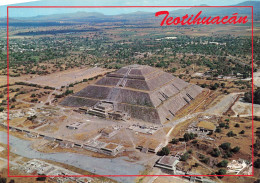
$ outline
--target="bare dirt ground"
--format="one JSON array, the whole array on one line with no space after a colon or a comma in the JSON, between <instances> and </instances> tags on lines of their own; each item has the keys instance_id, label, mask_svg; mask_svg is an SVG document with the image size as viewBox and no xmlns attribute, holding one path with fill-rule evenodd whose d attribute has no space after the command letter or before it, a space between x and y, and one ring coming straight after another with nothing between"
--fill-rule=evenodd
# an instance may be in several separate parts
<instances>
[{"instance_id":1,"label":"bare dirt ground","mask_svg":"<svg viewBox=\"0 0 260 183\"><path fill-rule=\"evenodd\" d=\"M219 102L214 106L204 112L205 113L210 114L221 115L229 109L229 108L233 103L237 97L240 93L232 93L228 95L227 95L222 98L220 102Z\"/></svg>"},{"instance_id":2,"label":"bare dirt ground","mask_svg":"<svg viewBox=\"0 0 260 183\"><path fill-rule=\"evenodd\" d=\"M30 75L26 75L28 76L14 77L9 77L9 84L13 84L18 81L28 80L26 79L30 78ZM1 75L0 78L0 86L6 85L7 83L7 76L5 75Z\"/></svg>"},{"instance_id":3,"label":"bare dirt ground","mask_svg":"<svg viewBox=\"0 0 260 183\"><path fill-rule=\"evenodd\" d=\"M72 83L93 77L103 74L107 73L109 70L97 67L93 67L95 68L91 68L75 69L69 70L53 73L46 76L38 76L34 78L26 80L25 81L29 83L33 83L36 84L49 86L57 88L60 88L61 86L65 86Z\"/></svg>"}]
</instances>

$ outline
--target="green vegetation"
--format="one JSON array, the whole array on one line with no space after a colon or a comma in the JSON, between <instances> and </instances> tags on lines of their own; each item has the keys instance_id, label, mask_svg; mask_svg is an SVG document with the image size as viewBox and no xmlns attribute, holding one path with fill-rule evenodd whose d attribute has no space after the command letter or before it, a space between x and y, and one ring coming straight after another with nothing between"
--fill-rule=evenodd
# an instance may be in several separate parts
<instances>
[{"instance_id":1,"label":"green vegetation","mask_svg":"<svg viewBox=\"0 0 260 183\"><path fill-rule=\"evenodd\" d=\"M233 131L229 131L227 134L228 137L233 137L237 135L233 132Z\"/></svg>"},{"instance_id":2,"label":"green vegetation","mask_svg":"<svg viewBox=\"0 0 260 183\"><path fill-rule=\"evenodd\" d=\"M228 163L228 161L227 160L223 160L216 165L219 167L227 167Z\"/></svg>"},{"instance_id":3,"label":"green vegetation","mask_svg":"<svg viewBox=\"0 0 260 183\"><path fill-rule=\"evenodd\" d=\"M260 104L260 88L258 88L254 93L254 97L253 95L254 99L254 104ZM252 103L252 91L248 91L250 92L246 92L244 95L244 100L247 102Z\"/></svg>"},{"instance_id":4,"label":"green vegetation","mask_svg":"<svg viewBox=\"0 0 260 183\"><path fill-rule=\"evenodd\" d=\"M226 174L226 170L224 169L220 169L215 173L218 175L225 175ZM222 178L224 176L219 176L219 178Z\"/></svg>"},{"instance_id":5,"label":"green vegetation","mask_svg":"<svg viewBox=\"0 0 260 183\"><path fill-rule=\"evenodd\" d=\"M61 98L70 94L73 94L74 93L73 90L67 90L63 93L58 95L55 95L55 98Z\"/></svg>"},{"instance_id":6,"label":"green vegetation","mask_svg":"<svg viewBox=\"0 0 260 183\"><path fill-rule=\"evenodd\" d=\"M177 139L173 138L171 142L172 144L176 144L180 141Z\"/></svg>"},{"instance_id":7,"label":"green vegetation","mask_svg":"<svg viewBox=\"0 0 260 183\"><path fill-rule=\"evenodd\" d=\"M254 167L258 169L260 168L260 159L256 159L254 163Z\"/></svg>"},{"instance_id":8,"label":"green vegetation","mask_svg":"<svg viewBox=\"0 0 260 183\"><path fill-rule=\"evenodd\" d=\"M190 156L191 155L187 152L186 152L180 157L180 161L186 161Z\"/></svg>"},{"instance_id":9,"label":"green vegetation","mask_svg":"<svg viewBox=\"0 0 260 183\"><path fill-rule=\"evenodd\" d=\"M11 76L16 77L25 74L32 74L43 75L51 73L50 66L41 63L51 63L56 71L60 71L83 66L92 66L96 64L102 67L118 69L125 65L134 64L140 64L163 68L167 68L169 72L174 73L180 68L184 68L194 65L208 68L210 77L218 77L220 74L226 76L231 75L243 78L251 76L251 68L249 56L251 56L251 39L246 37L236 37L227 35L217 36L195 36L179 35L173 40L163 39L159 41L156 39L165 37L153 31L144 36L138 36L138 31L124 30L120 28L120 33L117 35L108 34L100 29L99 31L95 32L95 36L83 38L81 36L88 34L89 30L84 28L78 29L65 29L61 26L56 29L27 31L17 33L23 35L34 35L57 34L60 36L42 37L35 36L25 39L14 38L10 43L10 58L12 58L12 62L10 62ZM0 48L2 52L0 56L1 63L0 68L4 70L2 74L6 74L6 62L2 62L6 57L6 39L0 39ZM258 58L259 48L257 43L259 38L255 37L254 57ZM220 87L225 87L223 83L210 85L209 87L214 90ZM65 33L71 30L78 33L79 36L69 36ZM112 36L118 36L123 39L113 39ZM211 44L210 42L225 43L223 44ZM179 66L173 66L176 62Z\"/></svg>"},{"instance_id":10,"label":"green vegetation","mask_svg":"<svg viewBox=\"0 0 260 183\"><path fill-rule=\"evenodd\" d=\"M237 122L234 127L240 127L240 126Z\"/></svg>"},{"instance_id":11,"label":"green vegetation","mask_svg":"<svg viewBox=\"0 0 260 183\"><path fill-rule=\"evenodd\" d=\"M161 151L158 152L158 155L162 156L167 155L165 156L169 155L170 151L170 149L166 146L167 147L163 147Z\"/></svg>"},{"instance_id":12,"label":"green vegetation","mask_svg":"<svg viewBox=\"0 0 260 183\"><path fill-rule=\"evenodd\" d=\"M215 148L211 151L211 155L214 157L219 157L221 153L220 152L217 148Z\"/></svg>"},{"instance_id":13,"label":"green vegetation","mask_svg":"<svg viewBox=\"0 0 260 183\"><path fill-rule=\"evenodd\" d=\"M235 153L239 152L240 148L241 147L235 146L237 147L235 147L231 150L234 154Z\"/></svg>"},{"instance_id":14,"label":"green vegetation","mask_svg":"<svg viewBox=\"0 0 260 183\"><path fill-rule=\"evenodd\" d=\"M241 130L243 131L239 132L239 134L244 134L245 132L245 130Z\"/></svg>"},{"instance_id":15,"label":"green vegetation","mask_svg":"<svg viewBox=\"0 0 260 183\"><path fill-rule=\"evenodd\" d=\"M227 143L222 143L219 147L223 149L224 150L229 150L231 145L230 143L226 142Z\"/></svg>"},{"instance_id":16,"label":"green vegetation","mask_svg":"<svg viewBox=\"0 0 260 183\"><path fill-rule=\"evenodd\" d=\"M183 140L187 142L195 138L196 136L197 138L197 134L189 133L185 133L183 137L185 139Z\"/></svg>"}]
</instances>

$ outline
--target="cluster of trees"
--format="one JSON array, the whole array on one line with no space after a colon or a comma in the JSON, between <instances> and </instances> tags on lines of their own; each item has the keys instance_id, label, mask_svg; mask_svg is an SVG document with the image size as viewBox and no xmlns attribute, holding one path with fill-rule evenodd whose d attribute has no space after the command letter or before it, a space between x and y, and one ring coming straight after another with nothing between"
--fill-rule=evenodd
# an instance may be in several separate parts
<instances>
[{"instance_id":1,"label":"cluster of trees","mask_svg":"<svg viewBox=\"0 0 260 183\"><path fill-rule=\"evenodd\" d=\"M260 159L256 159L254 163L254 167L259 169L260 167Z\"/></svg>"},{"instance_id":2,"label":"cluster of trees","mask_svg":"<svg viewBox=\"0 0 260 183\"><path fill-rule=\"evenodd\" d=\"M254 103L253 101L253 103L256 104L260 104L260 88L257 88L259 89L255 89L257 90L253 92ZM248 92L247 91L244 95L244 100L247 102L252 103L252 96L252 91Z\"/></svg>"},{"instance_id":3,"label":"cluster of trees","mask_svg":"<svg viewBox=\"0 0 260 183\"><path fill-rule=\"evenodd\" d=\"M237 136L233 131L229 131L226 135L229 137L232 137Z\"/></svg>"},{"instance_id":4,"label":"cluster of trees","mask_svg":"<svg viewBox=\"0 0 260 183\"><path fill-rule=\"evenodd\" d=\"M191 133L186 133L182 136L184 137L179 139L179 140L183 140L187 142L191 140L196 138L197 136L197 134Z\"/></svg>"},{"instance_id":5,"label":"cluster of trees","mask_svg":"<svg viewBox=\"0 0 260 183\"><path fill-rule=\"evenodd\" d=\"M210 158L205 156L201 154L199 157L200 161L206 164L208 164L210 160Z\"/></svg>"},{"instance_id":6,"label":"cluster of trees","mask_svg":"<svg viewBox=\"0 0 260 183\"><path fill-rule=\"evenodd\" d=\"M240 147L236 146L233 148L231 148L231 143L225 142L227 143L223 143L218 147L222 149L224 154L223 157L223 158L227 158L232 157L234 153L238 153L240 151Z\"/></svg>"},{"instance_id":7,"label":"cluster of trees","mask_svg":"<svg viewBox=\"0 0 260 183\"><path fill-rule=\"evenodd\" d=\"M7 183L7 181L7 179L2 177L0 177L0 183ZM15 182L12 178L8 183L15 183Z\"/></svg>"},{"instance_id":8,"label":"cluster of trees","mask_svg":"<svg viewBox=\"0 0 260 183\"><path fill-rule=\"evenodd\" d=\"M187 152L186 152L180 157L180 161L186 161L190 156L191 155Z\"/></svg>"},{"instance_id":9,"label":"cluster of trees","mask_svg":"<svg viewBox=\"0 0 260 183\"><path fill-rule=\"evenodd\" d=\"M228 161L227 160L223 160L216 165L219 167L227 167L228 163Z\"/></svg>"},{"instance_id":10,"label":"cluster of trees","mask_svg":"<svg viewBox=\"0 0 260 183\"><path fill-rule=\"evenodd\" d=\"M229 125L229 119L225 119L225 123L223 122L222 122L217 126L215 131L216 133L220 133L222 130L221 131L222 128L229 129L230 128Z\"/></svg>"},{"instance_id":11,"label":"cluster of trees","mask_svg":"<svg viewBox=\"0 0 260 183\"><path fill-rule=\"evenodd\" d=\"M217 175L225 175L227 171L224 169L220 169L216 172L214 173ZM223 178L223 176L219 176L219 178Z\"/></svg>"},{"instance_id":12,"label":"cluster of trees","mask_svg":"<svg viewBox=\"0 0 260 183\"><path fill-rule=\"evenodd\" d=\"M31 98L31 102L38 102L38 99L37 98L33 98L32 100Z\"/></svg>"},{"instance_id":13,"label":"cluster of trees","mask_svg":"<svg viewBox=\"0 0 260 183\"><path fill-rule=\"evenodd\" d=\"M61 94L57 95L55 95L55 98L61 98L70 94L73 94L74 93L73 90L67 90Z\"/></svg>"},{"instance_id":14,"label":"cluster of trees","mask_svg":"<svg viewBox=\"0 0 260 183\"><path fill-rule=\"evenodd\" d=\"M218 157L222 154L221 153L218 148L214 148L211 152L210 154L214 157Z\"/></svg>"},{"instance_id":15,"label":"cluster of trees","mask_svg":"<svg viewBox=\"0 0 260 183\"><path fill-rule=\"evenodd\" d=\"M176 144L180 141L184 141L187 142L196 138L197 136L197 134L191 133L185 133L183 136L183 138L178 138L180 139L173 138L171 141L172 144ZM194 141L196 141L195 139Z\"/></svg>"},{"instance_id":16,"label":"cluster of trees","mask_svg":"<svg viewBox=\"0 0 260 183\"><path fill-rule=\"evenodd\" d=\"M157 155L162 156L167 155L165 156L169 155L170 151L170 149L166 146L167 147L164 147L161 149L162 150L158 152Z\"/></svg>"},{"instance_id":17,"label":"cluster of trees","mask_svg":"<svg viewBox=\"0 0 260 183\"><path fill-rule=\"evenodd\" d=\"M23 40L14 40L15 44L10 45L12 51L11 56L13 60L9 65L18 72L18 66L25 65L24 73L39 74L46 74L47 70L39 64L48 60L54 60L56 66L62 70L67 68L71 68L82 65L99 63L108 68L119 68L126 64L128 65L135 63L150 65L158 67L168 68L171 62L178 62L184 67L191 65L193 63L206 66L213 71L215 76L221 75L227 75L232 73L241 73L245 77L249 76L251 71L249 66L242 66L239 64L231 64L229 56L230 55L246 60L249 53L247 47L251 49L250 40L245 38L225 37L218 38L214 37L201 37L179 36L174 40L161 39L159 43L156 36L149 39L132 38L132 35L136 33L127 31L119 35L129 39L127 40L113 41L107 37L98 33L91 38L81 39L83 38L75 36L57 37L46 37ZM200 54L201 56L195 60L193 56L185 57L185 53ZM28 34L45 34L49 31L37 31L25 33ZM144 53L144 58L140 59L135 57L136 53ZM82 51L75 57L71 57L73 51ZM221 43L227 43L224 45L209 44L213 41ZM62 58L71 58L62 63L57 60ZM63 33L69 30L56 30L51 32ZM213 60L207 59L204 55L212 55ZM184 54L183 58L177 58L177 53ZM33 66L37 66L37 70L33 70ZM258 45L255 52L257 56ZM82 32L87 30L76 30ZM148 51L152 56L147 55ZM2 68L6 68L5 64ZM175 73L175 70L170 71Z\"/></svg>"}]
</instances>

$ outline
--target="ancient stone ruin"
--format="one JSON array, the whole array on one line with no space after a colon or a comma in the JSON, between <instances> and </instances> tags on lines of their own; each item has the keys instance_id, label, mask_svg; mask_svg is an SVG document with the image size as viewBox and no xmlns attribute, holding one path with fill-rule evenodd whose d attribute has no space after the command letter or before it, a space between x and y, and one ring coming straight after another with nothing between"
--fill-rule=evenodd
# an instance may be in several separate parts
<instances>
[{"instance_id":1,"label":"ancient stone ruin","mask_svg":"<svg viewBox=\"0 0 260 183\"><path fill-rule=\"evenodd\" d=\"M110 73L93 84L88 85L87 87L73 95L66 98L61 102L61 105L73 107L88 107L88 113L102 117L117 119L134 118L148 122L160 124L168 120L172 120L178 111L185 106L199 94L202 92L202 88L196 85L188 83L161 70L149 66L137 65L131 65L122 68L112 73Z\"/></svg>"}]
</instances>

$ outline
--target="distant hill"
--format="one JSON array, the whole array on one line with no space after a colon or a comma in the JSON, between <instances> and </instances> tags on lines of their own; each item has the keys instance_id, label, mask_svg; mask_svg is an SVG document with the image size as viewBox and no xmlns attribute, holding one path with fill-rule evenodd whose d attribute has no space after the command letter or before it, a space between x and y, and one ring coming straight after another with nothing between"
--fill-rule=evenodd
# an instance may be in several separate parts
<instances>
[{"instance_id":1,"label":"distant hill","mask_svg":"<svg viewBox=\"0 0 260 183\"><path fill-rule=\"evenodd\" d=\"M217 15L221 16L221 15L225 16L228 15L232 15L233 13L237 13L240 15L250 15L251 17L251 9L250 7L226 8L222 7L224 8L218 7L220 8L200 8L194 7L196 8L191 8L186 10L180 9L173 12L172 13L180 15L181 14L192 14L197 13L197 12L202 10L204 15L213 15L211 16ZM259 16L260 12L260 1L247 1L245 2L229 6L253 6L254 10L254 16ZM208 6L206 5L200 5L203 6Z\"/></svg>"},{"instance_id":2,"label":"distant hill","mask_svg":"<svg viewBox=\"0 0 260 183\"><path fill-rule=\"evenodd\" d=\"M84 23L89 22L87 23L112 22L123 22L123 23L139 21L148 22L155 21L154 14L156 12L144 12L140 11L133 13L124 14L116 15L105 15L101 13L93 12L84 12L80 12L61 14L45 15L30 17L22 18L24 17L14 18L10 19L10 23L16 25L23 25L27 24L31 25L34 23L39 26L47 24L48 25L52 25L63 24L61 25L80 23ZM234 8L203 8L195 7L193 8L179 9L169 12L173 16L181 16L187 14L192 15L190 14L195 14L202 10L204 16L217 16L215 15L221 16L232 15L233 13L237 13L240 15L247 15L250 19L251 15L251 8L244 8L240 7ZM247 1L234 5L230 6L254 6L254 20L260 20L260 1ZM6 25L6 19L0 19L0 25ZM168 8L164 8L161 10L165 10ZM207 6L206 4L202 6Z\"/></svg>"}]
</instances>

